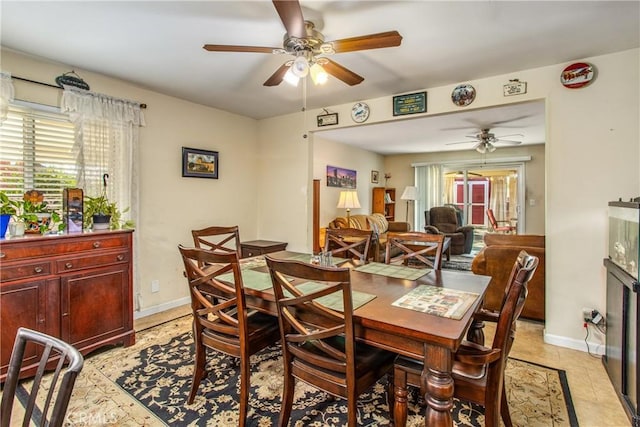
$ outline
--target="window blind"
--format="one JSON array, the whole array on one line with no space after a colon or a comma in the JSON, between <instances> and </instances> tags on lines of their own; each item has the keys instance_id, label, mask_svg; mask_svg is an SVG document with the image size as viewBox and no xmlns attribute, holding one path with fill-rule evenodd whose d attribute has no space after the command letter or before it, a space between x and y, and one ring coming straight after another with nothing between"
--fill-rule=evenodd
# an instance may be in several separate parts
<instances>
[{"instance_id":1,"label":"window blind","mask_svg":"<svg viewBox=\"0 0 640 427\"><path fill-rule=\"evenodd\" d=\"M4 191L13 199L20 199L23 193L32 189L42 191L49 206L54 209L60 209L62 205L62 190L66 187L76 187L77 165L74 150L74 127L65 114L38 110L30 107L10 105L7 118L0 127L0 190Z\"/></svg>"}]
</instances>

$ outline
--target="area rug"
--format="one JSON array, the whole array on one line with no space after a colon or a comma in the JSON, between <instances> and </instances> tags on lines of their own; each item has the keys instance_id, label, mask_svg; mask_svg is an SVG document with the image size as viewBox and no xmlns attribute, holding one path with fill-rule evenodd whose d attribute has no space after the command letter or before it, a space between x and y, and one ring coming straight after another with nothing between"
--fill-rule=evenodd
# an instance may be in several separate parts
<instances>
[{"instance_id":1,"label":"area rug","mask_svg":"<svg viewBox=\"0 0 640 427\"><path fill-rule=\"evenodd\" d=\"M442 268L447 269L463 271L471 271L471 267L473 256L471 256L467 255L451 255L449 260L446 259L446 256L443 256L442 263Z\"/></svg>"},{"instance_id":2,"label":"area rug","mask_svg":"<svg viewBox=\"0 0 640 427\"><path fill-rule=\"evenodd\" d=\"M193 342L190 330L190 315L138 333L136 345L126 348L119 347L89 357L77 382L68 412L69 421L77 425L110 424L124 426L237 426L238 367L234 360L214 351L208 354L211 371L208 377L202 381L193 405L186 404L192 373ZM507 386L513 422L519 426L578 426L564 372L518 360L509 359L507 370ZM272 346L252 357L250 404L247 426L275 426L279 415L282 384L282 366L279 346ZM301 382L297 382L291 426L340 426L346 424L346 403ZM358 424L365 426L384 426L390 424L385 385L385 377L358 399ZM483 409L473 404L456 400L453 415L456 426L484 426ZM422 401L417 390L410 390L408 426L424 425Z\"/></svg>"}]
</instances>

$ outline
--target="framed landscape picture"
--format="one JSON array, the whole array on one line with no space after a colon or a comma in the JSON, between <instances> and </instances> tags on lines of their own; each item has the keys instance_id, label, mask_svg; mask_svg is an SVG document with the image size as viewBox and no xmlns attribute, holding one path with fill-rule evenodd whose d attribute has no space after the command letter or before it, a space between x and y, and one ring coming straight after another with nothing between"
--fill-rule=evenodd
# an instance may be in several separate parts
<instances>
[{"instance_id":1,"label":"framed landscape picture","mask_svg":"<svg viewBox=\"0 0 640 427\"><path fill-rule=\"evenodd\" d=\"M356 189L356 183L357 171L348 169L327 165L326 174L327 186L331 187L335 187L351 189Z\"/></svg>"},{"instance_id":2,"label":"framed landscape picture","mask_svg":"<svg viewBox=\"0 0 640 427\"><path fill-rule=\"evenodd\" d=\"M193 177L218 179L219 161L218 152L206 150L182 147L182 177Z\"/></svg>"}]
</instances>

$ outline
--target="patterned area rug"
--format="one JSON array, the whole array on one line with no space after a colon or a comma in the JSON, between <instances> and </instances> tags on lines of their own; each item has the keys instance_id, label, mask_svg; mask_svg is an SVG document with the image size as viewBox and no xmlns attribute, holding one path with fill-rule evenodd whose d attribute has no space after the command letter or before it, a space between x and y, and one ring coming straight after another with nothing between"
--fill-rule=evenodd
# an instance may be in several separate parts
<instances>
[{"instance_id":1,"label":"patterned area rug","mask_svg":"<svg viewBox=\"0 0 640 427\"><path fill-rule=\"evenodd\" d=\"M77 383L68 412L68 421L77 426L104 424L127 426L237 426L238 386L237 366L232 359L215 352L210 353L209 366L216 366L200 386L197 398L191 406L186 404L192 373L193 343L190 330L191 320L189 315L136 334L137 344L128 348L119 347L88 357ZM564 372L510 358L507 369L507 387L513 422L519 426L578 426ZM270 426L277 424L282 386L282 368L279 346L273 346L252 357L249 426ZM331 426L344 425L346 406L342 400L336 399L298 381L291 426ZM382 379L358 399L359 425L372 426L390 425L385 389L386 379ZM484 426L483 408L456 400L453 417L457 426ZM415 389L410 395L408 426L424 425L422 401Z\"/></svg>"},{"instance_id":2,"label":"patterned area rug","mask_svg":"<svg viewBox=\"0 0 640 427\"><path fill-rule=\"evenodd\" d=\"M451 255L449 262L446 260L446 256L443 256L442 263L442 269L448 269L464 271L471 271L471 267L472 261L474 256L470 254L466 254L462 255Z\"/></svg>"}]
</instances>

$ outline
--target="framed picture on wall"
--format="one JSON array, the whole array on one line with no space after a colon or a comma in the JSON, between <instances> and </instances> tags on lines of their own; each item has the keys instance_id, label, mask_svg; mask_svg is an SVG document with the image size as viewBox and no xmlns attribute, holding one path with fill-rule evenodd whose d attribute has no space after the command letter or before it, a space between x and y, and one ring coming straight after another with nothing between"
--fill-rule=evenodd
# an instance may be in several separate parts
<instances>
[{"instance_id":1,"label":"framed picture on wall","mask_svg":"<svg viewBox=\"0 0 640 427\"><path fill-rule=\"evenodd\" d=\"M371 172L371 183L377 184L378 182L379 184L379 171L373 170Z\"/></svg>"},{"instance_id":2,"label":"framed picture on wall","mask_svg":"<svg viewBox=\"0 0 640 427\"><path fill-rule=\"evenodd\" d=\"M351 189L356 189L356 182L357 172L354 170L347 169L328 165L326 171L326 179L328 187L335 187Z\"/></svg>"},{"instance_id":3,"label":"framed picture on wall","mask_svg":"<svg viewBox=\"0 0 640 427\"><path fill-rule=\"evenodd\" d=\"M182 147L182 177L192 177L218 179L219 163L219 159L218 152L206 150Z\"/></svg>"}]
</instances>

